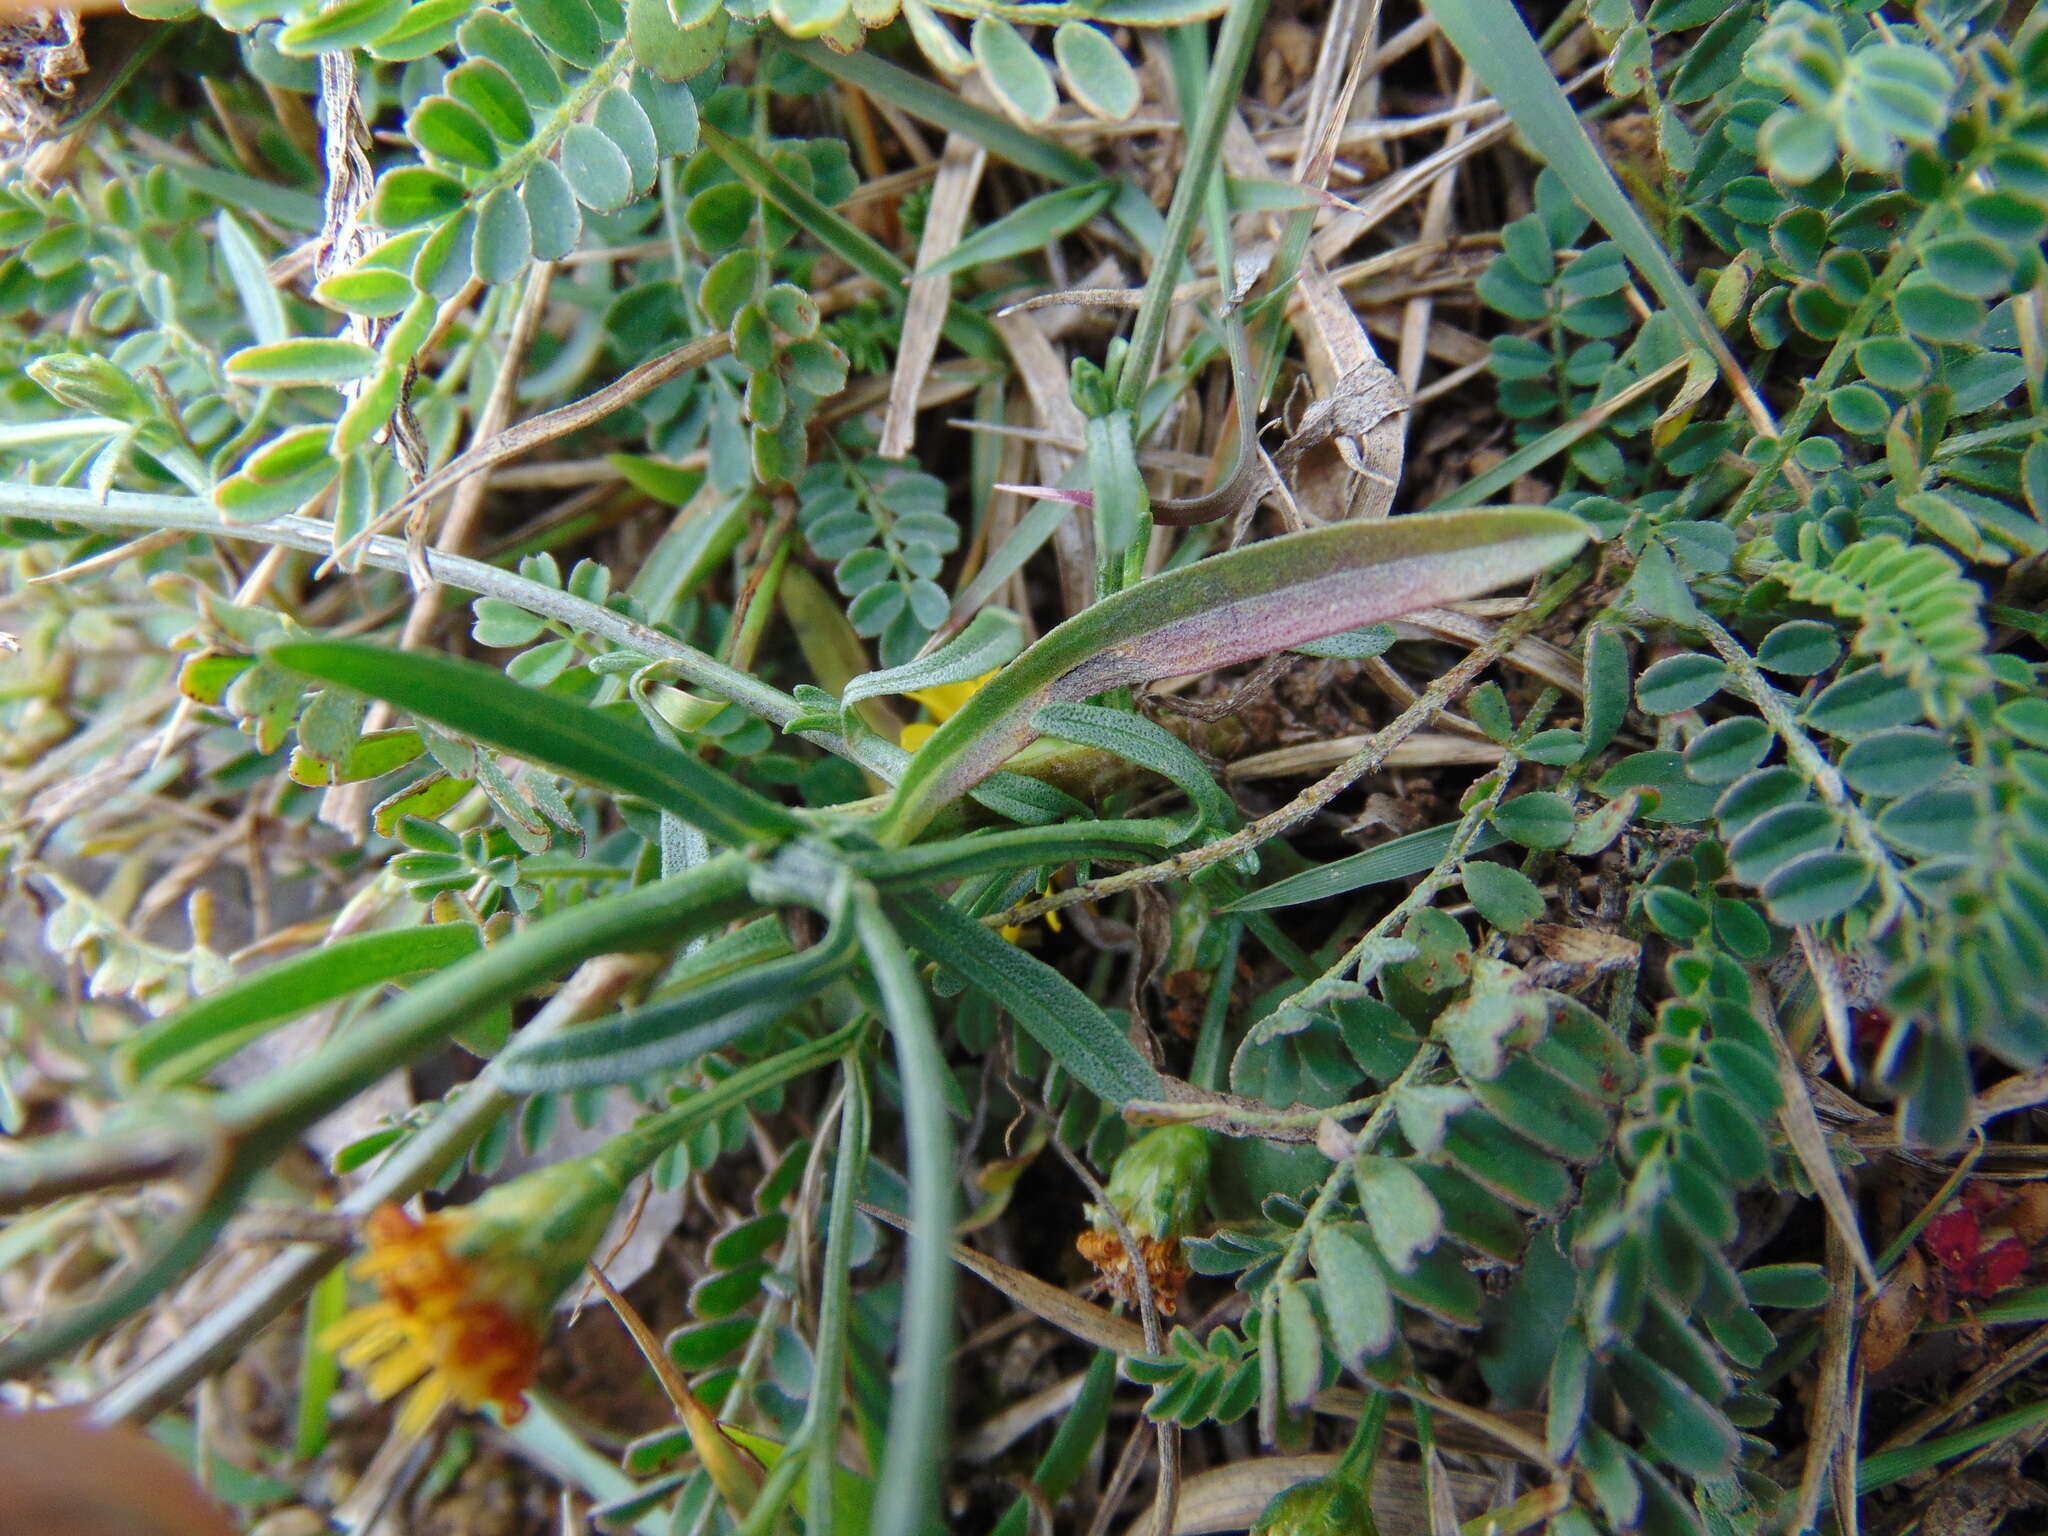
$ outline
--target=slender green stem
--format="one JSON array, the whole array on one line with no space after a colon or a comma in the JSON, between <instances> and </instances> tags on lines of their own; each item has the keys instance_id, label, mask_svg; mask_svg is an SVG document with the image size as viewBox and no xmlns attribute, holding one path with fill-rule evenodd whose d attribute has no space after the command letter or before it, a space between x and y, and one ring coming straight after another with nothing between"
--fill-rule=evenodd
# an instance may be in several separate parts
<instances>
[{"instance_id":1,"label":"slender green stem","mask_svg":"<svg viewBox=\"0 0 2048 1536\"><path fill-rule=\"evenodd\" d=\"M859 932L882 1002L896 1057L908 1148L911 1232L903 1291L903 1328L896 1367L887 1448L879 1478L873 1530L909 1535L939 1524L938 1487L949 1430L947 1395L954 1271L950 1250L955 1211L952 1141L943 1085L945 1066L930 1013L928 995L904 945L869 891L854 897Z\"/></svg>"},{"instance_id":2,"label":"slender green stem","mask_svg":"<svg viewBox=\"0 0 2048 1536\"><path fill-rule=\"evenodd\" d=\"M845 1089L829 1210L814 1352L813 1387L800 1437L811 1443L806 1536L835 1536L834 1490L840 1410L844 1398L855 1207L867 1160L870 1116L869 1091L860 1059L850 1056L844 1065Z\"/></svg>"},{"instance_id":3,"label":"slender green stem","mask_svg":"<svg viewBox=\"0 0 2048 1536\"><path fill-rule=\"evenodd\" d=\"M290 1247L216 1305L161 1352L110 1389L92 1405L91 1416L98 1423L146 1421L178 1401L195 1382L224 1364L258 1331L298 1299L341 1259L346 1250L334 1244L306 1243ZM405 1199L436 1182L518 1098L498 1084L495 1061L450 1100L428 1124L397 1147L337 1205L338 1213L360 1218L384 1203ZM539 1040L579 1021L614 996L615 982L587 966L555 995L523 1029L521 1038Z\"/></svg>"},{"instance_id":4,"label":"slender green stem","mask_svg":"<svg viewBox=\"0 0 2048 1536\"><path fill-rule=\"evenodd\" d=\"M1146 286L1117 387L1116 404L1135 413L1149 383L1164 339L1166 323L1182 260L1214 174L1228 115L1234 108L1266 8L1266 0L1234 0L1221 27L1208 85L1188 140L1184 166L1168 211L1166 233Z\"/></svg>"},{"instance_id":5,"label":"slender green stem","mask_svg":"<svg viewBox=\"0 0 2048 1536\"><path fill-rule=\"evenodd\" d=\"M686 644L608 608L484 562L429 550L420 553L433 580L448 587L498 599L639 654L671 663L677 678L718 694L780 728L811 713L789 695ZM0 486L0 516L41 517L86 527L179 530L213 538L244 540L329 556L335 547L332 523L293 515L257 524L237 523L199 498L113 492L102 502L87 490L11 483ZM832 731L806 729L796 734L893 782L902 775L910 756L889 742L864 734L851 741ZM358 552L363 564L403 574L411 569L403 540L380 536L365 539Z\"/></svg>"},{"instance_id":6,"label":"slender green stem","mask_svg":"<svg viewBox=\"0 0 2048 1536\"><path fill-rule=\"evenodd\" d=\"M238 1141L237 1162L263 1164L316 1121L496 1005L512 1000L592 955L671 947L693 934L751 909L746 860L729 853L674 878L599 898L544 919L525 930L443 970L305 1060L222 1098L218 1119Z\"/></svg>"},{"instance_id":7,"label":"slender green stem","mask_svg":"<svg viewBox=\"0 0 2048 1536\"><path fill-rule=\"evenodd\" d=\"M1953 190L1924 209L1848 318L1815 375L1807 383L1799 401L1782 425L1771 454L1721 519L1739 528L1774 489L1804 434L1851 362L1856 348L1880 314L1884 312L1903 280L1920 266L1922 245L1948 224ZM1968 189L1990 150L2003 147L2006 138L2001 134L1989 139L1960 165L1948 185L1953 189Z\"/></svg>"},{"instance_id":8,"label":"slender green stem","mask_svg":"<svg viewBox=\"0 0 2048 1536\"><path fill-rule=\"evenodd\" d=\"M1226 918L1227 932L1206 1005L1188 1080L1199 1088L1214 1090L1223 1087L1229 1006L1244 929L1240 921Z\"/></svg>"},{"instance_id":9,"label":"slender green stem","mask_svg":"<svg viewBox=\"0 0 2048 1536\"><path fill-rule=\"evenodd\" d=\"M1083 1379L1080 1391L1070 1409L1060 1419L1053 1439L1033 1471L1032 1485L1047 1502L1057 1500L1077 1479L1105 1429L1116 1383L1117 1355L1107 1350L1097 1353ZM1022 1495L1009 1507L992 1536L1024 1536L1029 1527L1033 1502Z\"/></svg>"},{"instance_id":10,"label":"slender green stem","mask_svg":"<svg viewBox=\"0 0 2048 1536\"><path fill-rule=\"evenodd\" d=\"M690 1134L712 1118L766 1091L847 1055L860 1041L866 1024L858 1020L830 1034L749 1065L685 1097L670 1108L643 1119L607 1143L598 1155L617 1175L622 1186L646 1170L683 1137Z\"/></svg>"}]
</instances>

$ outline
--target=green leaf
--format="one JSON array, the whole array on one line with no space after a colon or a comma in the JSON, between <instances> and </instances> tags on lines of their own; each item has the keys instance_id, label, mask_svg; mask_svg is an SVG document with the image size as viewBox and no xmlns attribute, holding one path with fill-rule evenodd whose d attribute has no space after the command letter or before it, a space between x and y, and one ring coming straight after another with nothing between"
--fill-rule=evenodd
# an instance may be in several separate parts
<instances>
[{"instance_id":1,"label":"green leaf","mask_svg":"<svg viewBox=\"0 0 2048 1536\"><path fill-rule=\"evenodd\" d=\"M618 792L645 798L732 847L800 834L805 827L792 813L617 717L512 682L494 668L350 641L311 640L279 643L268 654L277 664L386 701L468 738Z\"/></svg>"},{"instance_id":2,"label":"green leaf","mask_svg":"<svg viewBox=\"0 0 2048 1536\"><path fill-rule=\"evenodd\" d=\"M523 27L499 10L476 11L461 27L459 35L462 51L472 59L490 60L504 70L527 102L544 108L560 101L564 92L558 72L546 53Z\"/></svg>"},{"instance_id":3,"label":"green leaf","mask_svg":"<svg viewBox=\"0 0 2048 1536\"><path fill-rule=\"evenodd\" d=\"M1405 835L1277 882L1217 909L1221 913L1261 911L1327 900L1353 890L1419 874L1434 867L1448 851L1458 829L1454 823ZM1502 835L1489 825L1480 827L1466 848L1469 855L1484 852L1502 843Z\"/></svg>"},{"instance_id":4,"label":"green leaf","mask_svg":"<svg viewBox=\"0 0 2048 1536\"><path fill-rule=\"evenodd\" d=\"M407 121L407 133L426 155L452 164L485 171L496 169L499 159L495 138L482 118L468 106L447 95L431 95L420 102Z\"/></svg>"},{"instance_id":5,"label":"green leaf","mask_svg":"<svg viewBox=\"0 0 2048 1536\"><path fill-rule=\"evenodd\" d=\"M532 231L526 206L514 188L503 185L488 195L479 207L471 262L478 277L490 284L508 283L526 272L533 254Z\"/></svg>"},{"instance_id":6,"label":"green leaf","mask_svg":"<svg viewBox=\"0 0 2048 1536\"><path fill-rule=\"evenodd\" d=\"M361 266L352 270L336 273L318 283L313 290L313 298L321 304L350 313L380 318L398 315L412 302L416 292L407 274L380 267Z\"/></svg>"},{"instance_id":7,"label":"green leaf","mask_svg":"<svg viewBox=\"0 0 2048 1536\"><path fill-rule=\"evenodd\" d=\"M1536 884L1518 870L1503 864L1484 861L1468 861L1462 868L1462 878L1467 894L1482 916L1497 930L1507 933L1521 932L1542 917L1545 907L1545 899Z\"/></svg>"},{"instance_id":8,"label":"green leaf","mask_svg":"<svg viewBox=\"0 0 2048 1536\"><path fill-rule=\"evenodd\" d=\"M1056 29L1053 42L1054 55L1071 96L1092 115L1114 121L1126 120L1136 111L1141 99L1141 89L1134 70L1112 40L1099 28L1077 21L1065 21Z\"/></svg>"},{"instance_id":9,"label":"green leaf","mask_svg":"<svg viewBox=\"0 0 2048 1536\"><path fill-rule=\"evenodd\" d=\"M462 183L442 173L422 166L402 166L386 172L379 178L370 213L374 223L387 230L403 229L445 218L462 207L468 195Z\"/></svg>"},{"instance_id":10,"label":"green leaf","mask_svg":"<svg viewBox=\"0 0 2048 1536\"><path fill-rule=\"evenodd\" d=\"M1862 736L1844 752L1839 764L1844 778L1856 792L1881 797L1894 797L1909 794L1937 782L1956 765L1955 749L1948 736L1920 727L1902 727Z\"/></svg>"},{"instance_id":11,"label":"green leaf","mask_svg":"<svg viewBox=\"0 0 2048 1536\"><path fill-rule=\"evenodd\" d=\"M607 212L623 207L634 194L634 170L616 143L594 126L580 122L571 125L562 136L559 153L561 173L577 200L594 211Z\"/></svg>"},{"instance_id":12,"label":"green leaf","mask_svg":"<svg viewBox=\"0 0 2048 1536\"><path fill-rule=\"evenodd\" d=\"M1520 795L1499 805L1491 814L1491 821L1506 838L1525 847L1536 849L1561 849L1571 841L1576 824L1571 804L1555 792L1542 791Z\"/></svg>"},{"instance_id":13,"label":"green leaf","mask_svg":"<svg viewBox=\"0 0 2048 1536\"><path fill-rule=\"evenodd\" d=\"M1112 1105L1159 1098L1164 1084L1122 1031L1090 998L1065 977L937 897L921 892L885 893L884 906L908 942L1006 1009L1070 1076Z\"/></svg>"},{"instance_id":14,"label":"green leaf","mask_svg":"<svg viewBox=\"0 0 2048 1536\"><path fill-rule=\"evenodd\" d=\"M971 51L993 93L1006 112L1025 124L1040 128L1050 121L1058 108L1058 96L1050 70L1014 26L998 17L985 15L976 18L971 30Z\"/></svg>"},{"instance_id":15,"label":"green leaf","mask_svg":"<svg viewBox=\"0 0 2048 1536\"><path fill-rule=\"evenodd\" d=\"M1701 732L1687 745L1684 756L1687 773L1701 784L1723 784L1733 782L1761 765L1771 750L1774 738L1770 726L1756 717L1740 716L1721 721Z\"/></svg>"},{"instance_id":16,"label":"green leaf","mask_svg":"<svg viewBox=\"0 0 2048 1536\"><path fill-rule=\"evenodd\" d=\"M693 77L709 67L721 54L729 16L723 6L713 7L706 20L686 29L678 24L667 0L627 0L627 34L636 65L664 81L679 82Z\"/></svg>"},{"instance_id":17,"label":"green leaf","mask_svg":"<svg viewBox=\"0 0 2048 1536\"><path fill-rule=\"evenodd\" d=\"M528 104L517 83L503 67L485 58L472 58L449 73L444 82L444 90L475 113L499 142L509 146L525 145L534 135L534 122Z\"/></svg>"},{"instance_id":18,"label":"green leaf","mask_svg":"<svg viewBox=\"0 0 2048 1536\"><path fill-rule=\"evenodd\" d=\"M620 152L630 168L632 190L636 194L646 191L653 184L658 162L658 149L652 123L638 101L626 90L615 86L600 96L593 113L593 124Z\"/></svg>"},{"instance_id":19,"label":"green leaf","mask_svg":"<svg viewBox=\"0 0 2048 1536\"><path fill-rule=\"evenodd\" d=\"M1875 877L1872 869L1860 854L1841 850L1806 853L1778 867L1761 886L1773 919L1785 925L1818 922L1847 910L1861 898Z\"/></svg>"},{"instance_id":20,"label":"green leaf","mask_svg":"<svg viewBox=\"0 0 2048 1536\"><path fill-rule=\"evenodd\" d=\"M1721 1413L1673 1373L1631 1345L1621 1345L1608 1366L1613 1383L1652 1446L1675 1467L1699 1478L1726 1476L1739 1447L1738 1435Z\"/></svg>"},{"instance_id":21,"label":"green leaf","mask_svg":"<svg viewBox=\"0 0 2048 1536\"><path fill-rule=\"evenodd\" d=\"M1716 658L1695 652L1687 652L1664 658L1645 670L1637 680L1636 693L1639 706L1647 713L1661 715L1695 709L1720 691L1727 679L1727 667Z\"/></svg>"},{"instance_id":22,"label":"green leaf","mask_svg":"<svg viewBox=\"0 0 2048 1536\"><path fill-rule=\"evenodd\" d=\"M1002 666L1023 648L1023 625L1016 615L1003 608L985 608L955 637L931 653L895 668L860 675L847 684L841 695L842 710L868 698L900 694L970 681Z\"/></svg>"},{"instance_id":23,"label":"green leaf","mask_svg":"<svg viewBox=\"0 0 2048 1536\"><path fill-rule=\"evenodd\" d=\"M409 0L343 0L278 30L273 42L279 53L292 57L313 57L323 52L360 47L380 37L405 11Z\"/></svg>"},{"instance_id":24,"label":"green leaf","mask_svg":"<svg viewBox=\"0 0 2048 1536\"><path fill-rule=\"evenodd\" d=\"M1290 1281L1270 1286L1264 1308L1272 1334L1269 1346L1279 1351L1281 1398L1290 1409L1309 1404L1321 1388L1323 1373L1322 1340L1308 1291L1300 1282Z\"/></svg>"},{"instance_id":25,"label":"green leaf","mask_svg":"<svg viewBox=\"0 0 2048 1536\"><path fill-rule=\"evenodd\" d=\"M581 235L581 214L574 194L563 173L552 161L540 160L531 168L520 188L520 196L527 214L533 255L540 260L559 260L574 251Z\"/></svg>"},{"instance_id":26,"label":"green leaf","mask_svg":"<svg viewBox=\"0 0 2048 1536\"><path fill-rule=\"evenodd\" d=\"M1767 670L1786 675L1805 677L1815 675L1834 663L1841 654L1841 643L1832 626L1813 620L1795 620L1777 626L1764 639L1757 649L1757 663Z\"/></svg>"},{"instance_id":27,"label":"green leaf","mask_svg":"<svg viewBox=\"0 0 2048 1536\"><path fill-rule=\"evenodd\" d=\"M1609 769L1596 786L1600 793L1612 800L1628 789L1653 790L1659 798L1655 807L1646 806L1638 813L1646 820L1684 825L1704 820L1714 810L1716 798L1710 788L1697 785L1685 771L1681 754L1669 751L1654 751L1632 754Z\"/></svg>"},{"instance_id":28,"label":"green leaf","mask_svg":"<svg viewBox=\"0 0 2048 1536\"><path fill-rule=\"evenodd\" d=\"M337 338L300 338L248 347L230 355L224 363L230 378L239 383L261 387L302 386L338 387L369 375L379 362L377 351L360 343Z\"/></svg>"},{"instance_id":29,"label":"green leaf","mask_svg":"<svg viewBox=\"0 0 2048 1536\"><path fill-rule=\"evenodd\" d=\"M1187 744L1151 720L1131 712L1070 701L1045 705L1034 717L1033 726L1045 735L1110 752L1170 780L1187 796L1199 814L1200 823L1212 827L1230 827L1238 818L1234 803Z\"/></svg>"},{"instance_id":30,"label":"green leaf","mask_svg":"<svg viewBox=\"0 0 2048 1536\"><path fill-rule=\"evenodd\" d=\"M1397 1312L1381 1265L1374 1255L1365 1228L1356 1222L1330 1221L1318 1225L1310 1237L1311 1254L1319 1284L1319 1294L1329 1326L1329 1341L1346 1363L1355 1366L1368 1357L1382 1353L1393 1342Z\"/></svg>"},{"instance_id":31,"label":"green leaf","mask_svg":"<svg viewBox=\"0 0 2048 1536\"><path fill-rule=\"evenodd\" d=\"M1878 731L1919 722L1923 716L1923 704L1911 687L1874 666L1843 676L1823 690L1804 711L1804 722L1831 735L1852 738Z\"/></svg>"},{"instance_id":32,"label":"green leaf","mask_svg":"<svg viewBox=\"0 0 2048 1536\"><path fill-rule=\"evenodd\" d=\"M1755 1268L1743 1271L1740 1278L1746 1298L1752 1306L1805 1310L1824 1306L1831 1289L1825 1270L1816 1263L1786 1263Z\"/></svg>"},{"instance_id":33,"label":"green leaf","mask_svg":"<svg viewBox=\"0 0 2048 1536\"><path fill-rule=\"evenodd\" d=\"M517 1041L497 1058L493 1071L508 1092L535 1093L629 1081L679 1067L739 1041L801 1007L851 970L858 951L853 922L837 915L823 940L798 954L746 965L681 993L596 1023L552 1035L528 1047Z\"/></svg>"},{"instance_id":34,"label":"green leaf","mask_svg":"<svg viewBox=\"0 0 2048 1536\"><path fill-rule=\"evenodd\" d=\"M512 12L529 33L564 61L580 69L594 69L604 57L603 37L597 14L586 0L512 0Z\"/></svg>"},{"instance_id":35,"label":"green leaf","mask_svg":"<svg viewBox=\"0 0 2048 1536\"><path fill-rule=\"evenodd\" d=\"M1630 678L1626 645L1620 634L1610 626L1596 625L1587 634L1582 671L1585 705L1583 730L1586 757L1601 751L1610 743L1623 722L1628 707Z\"/></svg>"},{"instance_id":36,"label":"green leaf","mask_svg":"<svg viewBox=\"0 0 2048 1536\"><path fill-rule=\"evenodd\" d=\"M324 1004L419 972L439 970L479 950L478 930L468 924L435 924L345 938L258 972L146 1026L121 1044L117 1059L130 1080L158 1085L193 1082L217 1063L280 1024Z\"/></svg>"},{"instance_id":37,"label":"green leaf","mask_svg":"<svg viewBox=\"0 0 2048 1536\"><path fill-rule=\"evenodd\" d=\"M1893 295L1892 306L1902 329L1911 336L1932 342L1965 343L1974 341L1986 315L1980 301L1954 293L1924 273L1916 272L1909 274Z\"/></svg>"},{"instance_id":38,"label":"green leaf","mask_svg":"<svg viewBox=\"0 0 2048 1536\"><path fill-rule=\"evenodd\" d=\"M899 784L882 832L884 841L907 842L944 806L959 797L1035 737L1033 718L1046 703L1086 699L1111 688L1227 666L1343 630L1480 592L1539 572L1573 555L1588 535L1584 525L1564 514L1531 510L1487 510L1343 523L1264 541L1145 580L1092 606L1041 638L984 687L923 746Z\"/></svg>"},{"instance_id":39,"label":"green leaf","mask_svg":"<svg viewBox=\"0 0 2048 1536\"><path fill-rule=\"evenodd\" d=\"M1008 214L976 230L932 264L919 270L918 276L937 276L960 271L984 262L1007 259L1041 249L1084 224L1109 205L1116 193L1116 184L1107 180L1060 189L1029 200Z\"/></svg>"},{"instance_id":40,"label":"green leaf","mask_svg":"<svg viewBox=\"0 0 2048 1536\"><path fill-rule=\"evenodd\" d=\"M1353 1160L1353 1175L1359 1201L1381 1253L1396 1274L1412 1274L1421 1255L1436 1246L1442 1232L1443 1215L1431 1190L1413 1170L1397 1159L1362 1155Z\"/></svg>"},{"instance_id":41,"label":"green leaf","mask_svg":"<svg viewBox=\"0 0 2048 1536\"><path fill-rule=\"evenodd\" d=\"M242 225L225 209L217 217L216 228L223 262L258 343L275 344L288 340L290 334L279 293L268 277L265 262Z\"/></svg>"}]
</instances>

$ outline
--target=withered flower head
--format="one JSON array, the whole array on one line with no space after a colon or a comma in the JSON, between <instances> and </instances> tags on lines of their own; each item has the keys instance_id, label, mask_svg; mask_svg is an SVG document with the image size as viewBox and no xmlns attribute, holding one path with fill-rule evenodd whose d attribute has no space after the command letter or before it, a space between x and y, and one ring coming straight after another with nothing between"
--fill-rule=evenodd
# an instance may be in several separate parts
<instances>
[{"instance_id":1,"label":"withered flower head","mask_svg":"<svg viewBox=\"0 0 2048 1536\"><path fill-rule=\"evenodd\" d=\"M1155 1305L1162 1314L1173 1315L1189 1273L1182 1251L1182 1239L1190 1228L1206 1188L1210 1156L1209 1133L1188 1125L1168 1125L1152 1130L1125 1149L1116 1162L1104 1194L1129 1229L1143 1261ZM1077 1248L1096 1269L1106 1290L1131 1306L1138 1303L1138 1285L1129 1254L1109 1213L1091 1204L1086 1211L1092 1226L1077 1239Z\"/></svg>"}]
</instances>

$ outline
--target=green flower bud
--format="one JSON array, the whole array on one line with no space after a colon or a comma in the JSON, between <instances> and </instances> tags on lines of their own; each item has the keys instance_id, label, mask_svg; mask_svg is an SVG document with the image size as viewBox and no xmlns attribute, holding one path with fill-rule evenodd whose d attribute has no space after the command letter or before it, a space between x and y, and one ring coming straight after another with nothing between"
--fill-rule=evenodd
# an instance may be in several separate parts
<instances>
[{"instance_id":1,"label":"green flower bud","mask_svg":"<svg viewBox=\"0 0 2048 1536\"><path fill-rule=\"evenodd\" d=\"M1333 1476L1294 1485L1272 1498L1253 1527L1251 1536L1380 1536L1366 1494L1346 1477Z\"/></svg>"},{"instance_id":2,"label":"green flower bud","mask_svg":"<svg viewBox=\"0 0 2048 1536\"><path fill-rule=\"evenodd\" d=\"M1188 1231L1205 1192L1210 1160L1209 1134L1191 1125L1167 1125L1153 1130L1123 1150L1104 1192L1138 1247L1155 1306L1162 1314L1173 1315L1189 1272L1181 1252L1181 1240ZM1110 1213L1092 1205L1085 1209L1092 1226L1077 1239L1077 1249L1095 1266L1107 1290L1129 1304L1137 1305L1139 1290L1130 1255Z\"/></svg>"},{"instance_id":3,"label":"green flower bud","mask_svg":"<svg viewBox=\"0 0 2048 1536\"><path fill-rule=\"evenodd\" d=\"M137 384L106 358L79 354L55 354L29 364L27 370L36 383L65 405L131 424L138 424L154 416L149 402Z\"/></svg>"},{"instance_id":4,"label":"green flower bud","mask_svg":"<svg viewBox=\"0 0 2048 1536\"><path fill-rule=\"evenodd\" d=\"M1137 1237L1176 1241L1188 1233L1206 1189L1211 1155L1210 1134L1192 1125L1178 1124L1157 1127L1126 1148L1117 1160L1104 1193ZM1105 1219L1097 1225L1114 1226Z\"/></svg>"}]
</instances>

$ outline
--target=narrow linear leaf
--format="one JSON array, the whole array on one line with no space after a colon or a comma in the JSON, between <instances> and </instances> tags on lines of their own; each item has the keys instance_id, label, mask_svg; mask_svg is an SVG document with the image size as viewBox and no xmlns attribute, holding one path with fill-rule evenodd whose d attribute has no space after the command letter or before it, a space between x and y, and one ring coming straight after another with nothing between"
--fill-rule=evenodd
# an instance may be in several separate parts
<instances>
[{"instance_id":1,"label":"narrow linear leaf","mask_svg":"<svg viewBox=\"0 0 2048 1536\"><path fill-rule=\"evenodd\" d=\"M880 834L885 842L907 843L941 809L985 778L1038 734L1033 719L1045 704L1086 699L1109 689L1237 664L1337 632L1472 596L1539 573L1575 554L1591 531L1570 515L1544 510L1489 509L1337 524L1264 541L1148 579L1098 603L1045 635L974 696L920 749L901 782Z\"/></svg>"},{"instance_id":2,"label":"narrow linear leaf","mask_svg":"<svg viewBox=\"0 0 2048 1536\"><path fill-rule=\"evenodd\" d=\"M950 274L984 262L1004 260L1038 250L1085 224L1108 206L1115 196L1115 183L1102 181L1056 190L1031 199L1008 214L980 228L931 265L920 269L917 276L928 277Z\"/></svg>"},{"instance_id":3,"label":"narrow linear leaf","mask_svg":"<svg viewBox=\"0 0 2048 1536\"><path fill-rule=\"evenodd\" d=\"M708 835L732 846L799 834L804 826L791 812L636 727L604 713L512 682L497 670L480 665L349 641L307 640L276 644L268 654L278 665L382 699L467 738L619 792L640 796L696 825Z\"/></svg>"},{"instance_id":4,"label":"narrow linear leaf","mask_svg":"<svg viewBox=\"0 0 2048 1536\"><path fill-rule=\"evenodd\" d=\"M842 709L866 699L966 682L1001 667L1023 650L1023 625L1016 615L1005 609L987 608L978 613L962 632L930 654L895 668L861 674L848 683L840 696Z\"/></svg>"},{"instance_id":5,"label":"narrow linear leaf","mask_svg":"<svg viewBox=\"0 0 2048 1536\"><path fill-rule=\"evenodd\" d=\"M500 1083L511 1092L534 1093L627 1081L680 1066L737 1041L797 1009L848 972L858 947L852 923L841 919L819 943L794 956L756 964L678 995L523 1047L516 1043L498 1057L494 1069Z\"/></svg>"},{"instance_id":6,"label":"narrow linear leaf","mask_svg":"<svg viewBox=\"0 0 2048 1536\"><path fill-rule=\"evenodd\" d=\"M1003 1006L1075 1080L1113 1105L1160 1098L1164 1083L1117 1026L1089 997L1057 971L999 937L940 898L919 892L885 893L883 906L909 943Z\"/></svg>"},{"instance_id":7,"label":"narrow linear leaf","mask_svg":"<svg viewBox=\"0 0 2048 1536\"><path fill-rule=\"evenodd\" d=\"M325 1003L419 972L436 970L475 952L480 945L476 929L466 924L437 924L415 928L366 934L332 943L249 976L145 1027L122 1045L118 1059L133 1079L157 1082L187 1081L268 1029Z\"/></svg>"}]
</instances>

